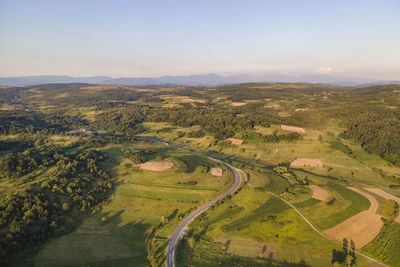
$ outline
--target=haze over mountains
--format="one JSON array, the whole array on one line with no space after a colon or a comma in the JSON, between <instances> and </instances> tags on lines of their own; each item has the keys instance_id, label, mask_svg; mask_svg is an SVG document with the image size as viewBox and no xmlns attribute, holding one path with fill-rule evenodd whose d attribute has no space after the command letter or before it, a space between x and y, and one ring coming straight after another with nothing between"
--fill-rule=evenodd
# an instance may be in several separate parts
<instances>
[{"instance_id":1,"label":"haze over mountains","mask_svg":"<svg viewBox=\"0 0 400 267\"><path fill-rule=\"evenodd\" d=\"M246 74L244 73L224 76L213 73L205 74L181 76L144 77L126 77L114 78L107 76L75 77L60 75L32 76L6 77L0 77L0 85L7 86L19 86L40 84L53 83L82 83L105 84L131 85L135 86L160 85L174 85L197 86L215 86L227 84L257 82L294 82L315 83L336 85L345 86L355 86L365 84L373 84L400 83L400 81L381 80L366 78L342 77L331 75L320 75L322 74L296 76L273 73L255 74Z\"/></svg>"}]
</instances>

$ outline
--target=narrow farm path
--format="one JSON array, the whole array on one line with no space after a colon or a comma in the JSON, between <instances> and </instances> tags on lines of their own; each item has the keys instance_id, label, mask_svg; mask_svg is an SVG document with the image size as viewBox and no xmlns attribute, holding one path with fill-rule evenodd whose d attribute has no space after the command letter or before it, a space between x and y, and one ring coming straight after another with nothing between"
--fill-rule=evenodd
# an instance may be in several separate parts
<instances>
[{"instance_id":1,"label":"narrow farm path","mask_svg":"<svg viewBox=\"0 0 400 267\"><path fill-rule=\"evenodd\" d=\"M239 187L242 181L242 176L248 186L253 187L248 181L246 173L243 171L234 167L227 163L217 159L207 156L202 155L198 153L185 149L166 143L167 142L155 141L171 147L177 149L211 160L217 162L226 166L234 173L235 177L235 181L233 186L229 190L218 197L214 200L200 207L192 213L183 221L179 225L175 230L172 235L168 243L166 255L166 267L175 267L175 260L176 248L180 239L184 236L186 230L189 225L194 219L213 205L228 196L235 192ZM270 192L266 192L269 194L278 198L298 213L299 216L316 232L323 237L339 245L339 246L343 246L352 251L356 254L382 266L389 266L385 264L349 247L345 246L339 242L331 238L320 231L294 206L290 203L274 193Z\"/></svg>"}]
</instances>

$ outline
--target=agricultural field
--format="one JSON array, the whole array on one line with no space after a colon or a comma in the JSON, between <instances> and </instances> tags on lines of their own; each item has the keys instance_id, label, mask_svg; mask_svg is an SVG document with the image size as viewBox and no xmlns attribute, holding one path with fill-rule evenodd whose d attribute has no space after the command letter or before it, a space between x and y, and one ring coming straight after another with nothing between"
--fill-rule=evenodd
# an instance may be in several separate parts
<instances>
[{"instance_id":1,"label":"agricultural field","mask_svg":"<svg viewBox=\"0 0 400 267\"><path fill-rule=\"evenodd\" d=\"M309 266L327 266L338 259L332 257L334 251L342 252L342 248L315 233L290 207L280 200L264 192L246 186L234 197L208 211L192 224L187 236L181 244L180 251L177 258L180 265L185 266L191 264L195 266L229 266L243 261L250 266L267 266L275 264L281 264L291 266ZM366 266L371 263L357 256L357 266Z\"/></svg>"},{"instance_id":2,"label":"agricultural field","mask_svg":"<svg viewBox=\"0 0 400 267\"><path fill-rule=\"evenodd\" d=\"M400 96L398 85L358 88L337 88L306 84L245 84L216 87L143 87L73 84L2 88L0 99L5 109L1 110L0 133L0 191L2 195L0 200L2 245L0 265L34 264L38 266L70 265L117 266L164 266L169 239L182 221L198 208L220 196L234 185L234 173L225 165L206 159L211 156L244 172L238 191L225 198L197 217L189 224L183 239L176 248L177 266L325 266L349 263L353 266L377 266L374 262L352 252L351 247L391 266L398 266L396 250L400 241L398 230L400 187L400 167L397 143L399 105L390 100ZM361 243L357 237L360 228L373 234ZM367 218L373 218L375 228L362 222ZM17 101L8 100L10 96L18 95ZM337 243L321 235L317 231L334 239ZM14 220L9 212L11 208L16 215ZM336 236L332 232L344 234ZM193 151L196 155L182 149Z\"/></svg>"}]
</instances>

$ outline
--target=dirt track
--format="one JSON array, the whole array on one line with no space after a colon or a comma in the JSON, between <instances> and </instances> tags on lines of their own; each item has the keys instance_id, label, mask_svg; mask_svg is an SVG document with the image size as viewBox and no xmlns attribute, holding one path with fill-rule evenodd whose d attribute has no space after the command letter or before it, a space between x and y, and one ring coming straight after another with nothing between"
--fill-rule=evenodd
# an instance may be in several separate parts
<instances>
[{"instance_id":1,"label":"dirt track","mask_svg":"<svg viewBox=\"0 0 400 267\"><path fill-rule=\"evenodd\" d=\"M347 187L350 189L366 197L370 201L371 205L369 209L361 212L342 222L333 227L328 229L323 232L333 238L339 241L343 241L345 237L348 241L353 240L355 244L355 248L361 248L373 240L379 233L383 225L381 218L381 216L376 213L379 207L379 204L375 198L371 195L357 188L351 187Z\"/></svg>"}]
</instances>

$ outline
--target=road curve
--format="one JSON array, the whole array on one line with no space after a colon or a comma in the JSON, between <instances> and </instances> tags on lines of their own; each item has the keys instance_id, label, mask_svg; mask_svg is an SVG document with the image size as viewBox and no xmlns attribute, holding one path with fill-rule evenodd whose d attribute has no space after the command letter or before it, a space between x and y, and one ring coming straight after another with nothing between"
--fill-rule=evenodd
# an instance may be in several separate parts
<instances>
[{"instance_id":1,"label":"road curve","mask_svg":"<svg viewBox=\"0 0 400 267\"><path fill-rule=\"evenodd\" d=\"M216 203L220 201L226 197L230 195L238 189L241 183L241 177L237 169L230 165L220 160L211 157L205 156L195 152L178 147L169 144L164 142L158 142L160 143L198 156L204 158L214 161L223 165L230 169L233 173L235 177L235 181L232 187L226 192L219 196L214 200L200 207L183 220L175 230L172 235L168 243L166 255L166 267L175 267L175 252L179 241L183 236L188 226L194 219Z\"/></svg>"},{"instance_id":2,"label":"road curve","mask_svg":"<svg viewBox=\"0 0 400 267\"><path fill-rule=\"evenodd\" d=\"M253 187L248 181L246 173L239 169L237 169L230 165L220 160L210 157L202 155L198 153L175 146L169 144L164 142L156 141L163 144L198 156L204 158L217 162L224 165L230 169L234 174L235 178L235 182L231 189L224 193L214 200L200 207L186 218L179 225L175 230L170 239L168 244L166 258L166 267L175 267L175 252L177 245L179 241L183 236L189 224L198 216L205 211L214 204L220 201L226 197L230 195L238 189L241 183L241 178L240 173L242 173L246 183L251 187ZM319 231L295 206L290 203L279 196L271 192L266 192L280 199L298 213L299 216L316 232L323 237L341 246L345 246L344 245ZM382 266L389 266L364 254L358 251L348 247L346 248L354 251L354 253Z\"/></svg>"}]
</instances>

